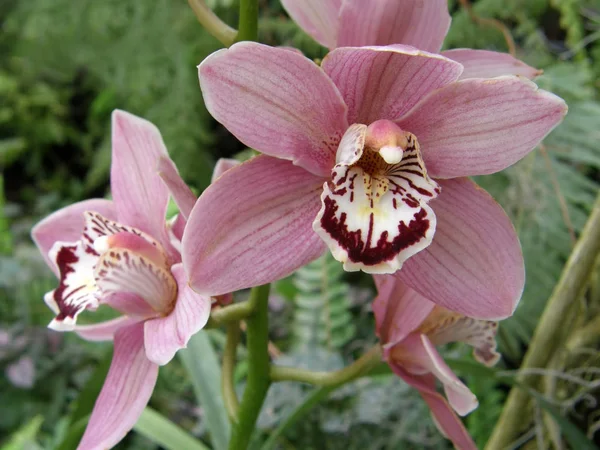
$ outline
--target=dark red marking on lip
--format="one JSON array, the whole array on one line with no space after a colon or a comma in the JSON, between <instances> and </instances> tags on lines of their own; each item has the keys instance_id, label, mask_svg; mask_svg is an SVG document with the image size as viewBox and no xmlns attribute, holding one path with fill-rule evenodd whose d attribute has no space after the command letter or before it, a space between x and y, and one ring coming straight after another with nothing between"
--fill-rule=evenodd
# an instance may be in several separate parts
<instances>
[{"instance_id":1,"label":"dark red marking on lip","mask_svg":"<svg viewBox=\"0 0 600 450\"><path fill-rule=\"evenodd\" d=\"M66 281L67 276L75 271L73 265L79 261L79 257L76 255L77 245L66 245L61 247L57 254L56 261L59 271L60 276L59 285L53 292L53 297L59 309L59 313L56 317L56 320L61 321L68 317L73 318L80 309L82 309L80 305L69 304L65 301L82 287L80 287L65 295L65 292L67 288Z\"/></svg>"},{"instance_id":2,"label":"dark red marking on lip","mask_svg":"<svg viewBox=\"0 0 600 450\"><path fill-rule=\"evenodd\" d=\"M432 197L433 195L432 193L424 189L417 186L408 178L401 175L394 175L404 180L409 184L410 188L416 191L420 194L428 197Z\"/></svg>"},{"instance_id":3,"label":"dark red marking on lip","mask_svg":"<svg viewBox=\"0 0 600 450\"><path fill-rule=\"evenodd\" d=\"M367 266L376 265L394 258L403 250L415 244L425 238L426 233L430 226L430 222L427 218L427 212L422 208L406 226L402 221L398 225L399 234L390 243L387 231L382 232L374 247L370 247L371 236L373 225L373 214L371 217L369 230L365 244L362 237L362 230L349 231L346 222L347 217L346 213L341 213L339 220L335 214L339 207L331 198L327 197L324 200L324 212L320 222L323 228L340 246L346 250L350 261L362 263Z\"/></svg>"}]
</instances>

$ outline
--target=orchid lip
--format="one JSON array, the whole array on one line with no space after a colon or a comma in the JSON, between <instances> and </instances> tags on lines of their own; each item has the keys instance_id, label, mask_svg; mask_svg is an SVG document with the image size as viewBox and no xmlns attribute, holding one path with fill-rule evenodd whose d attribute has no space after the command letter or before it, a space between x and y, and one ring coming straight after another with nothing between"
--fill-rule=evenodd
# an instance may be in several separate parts
<instances>
[{"instance_id":1,"label":"orchid lip","mask_svg":"<svg viewBox=\"0 0 600 450\"><path fill-rule=\"evenodd\" d=\"M435 215L427 203L439 194L440 188L427 174L420 152L420 148L416 137L390 121L380 120L369 125L355 124L348 128L340 143L336 158L337 163L333 168L331 181L325 184L321 198L322 206L312 227L328 245L335 258L344 263L344 268L349 271L362 270L369 273L392 273L400 269L405 260L429 245L435 231Z\"/></svg>"},{"instance_id":2,"label":"orchid lip","mask_svg":"<svg viewBox=\"0 0 600 450\"><path fill-rule=\"evenodd\" d=\"M139 230L111 221L94 212L85 212L85 226L80 240L72 243L56 242L50 251L50 258L55 261L60 273L59 287L44 296L45 303L55 312L56 316L49 326L54 329L63 331L75 329L77 315L87 309L94 310L116 293L127 293L139 296L154 312L152 316L168 314L173 309L177 293L177 286L170 271L168 259L162 246L155 240Z\"/></svg>"}]
</instances>

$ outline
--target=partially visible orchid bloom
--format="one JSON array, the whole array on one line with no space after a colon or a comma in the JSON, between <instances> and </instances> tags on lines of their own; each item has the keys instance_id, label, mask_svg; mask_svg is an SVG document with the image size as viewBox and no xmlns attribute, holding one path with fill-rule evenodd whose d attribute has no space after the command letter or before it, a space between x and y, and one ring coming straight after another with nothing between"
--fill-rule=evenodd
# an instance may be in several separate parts
<instances>
[{"instance_id":1,"label":"partially visible orchid bloom","mask_svg":"<svg viewBox=\"0 0 600 450\"><path fill-rule=\"evenodd\" d=\"M339 47L379 46L397 44L411 45L422 50L439 53L451 22L447 0L282 0L282 4L290 16L310 35L322 45L332 50ZM455 49L442 52L443 56L461 63L464 67L462 78L492 77L510 74L533 78L542 72L505 53L484 50L462 49Z\"/></svg>"},{"instance_id":2,"label":"partially visible orchid bloom","mask_svg":"<svg viewBox=\"0 0 600 450\"><path fill-rule=\"evenodd\" d=\"M488 366L495 364L499 358L496 348L495 336L497 329L497 322L473 319L451 311L436 305L420 295L393 276L379 275L374 277L378 290L378 295L373 304L377 330L384 352L384 358L395 373L407 383L417 389L430 408L435 422L442 433L451 440L458 449L463 450L477 449L456 413L466 415L478 406L477 399L449 368L436 350L436 346L442 345L452 342L465 342L473 347L475 359ZM436 390L436 379L442 384L447 400Z\"/></svg>"},{"instance_id":3,"label":"partially visible orchid bloom","mask_svg":"<svg viewBox=\"0 0 600 450\"><path fill-rule=\"evenodd\" d=\"M208 111L246 145L264 153L226 172L202 194L193 210L183 240L183 262L196 292L220 294L272 281L287 275L322 254L326 245L347 270L362 270L369 273L394 273L423 296L447 308L474 318L496 319L511 315L525 285L523 259L515 230L501 207L485 192L466 177L493 173L508 167L530 152L562 119L568 109L563 101L520 76L462 79L463 65L447 58L402 45L334 49L319 66L298 53L246 41L212 54L199 65L200 83Z\"/></svg>"},{"instance_id":4,"label":"partially visible orchid bloom","mask_svg":"<svg viewBox=\"0 0 600 450\"><path fill-rule=\"evenodd\" d=\"M88 340L114 340L114 355L108 375L94 408L86 431L78 449L103 449L115 446L134 425L151 396L160 366L169 362L178 350L185 347L190 337L205 325L210 314L211 300L208 296L197 294L189 287L178 249L185 224L196 198L180 177L168 154L158 129L147 121L122 111L114 111L112 118L112 149L111 188L113 200L96 199L80 202L57 211L37 224L32 231L33 238L51 268L59 278L59 286L43 298L56 315L48 327L61 331L74 331ZM78 315L85 310L94 310L104 304L122 313L119 318L93 325L76 325ZM169 228L165 219L170 192L180 209L179 216Z\"/></svg>"}]
</instances>

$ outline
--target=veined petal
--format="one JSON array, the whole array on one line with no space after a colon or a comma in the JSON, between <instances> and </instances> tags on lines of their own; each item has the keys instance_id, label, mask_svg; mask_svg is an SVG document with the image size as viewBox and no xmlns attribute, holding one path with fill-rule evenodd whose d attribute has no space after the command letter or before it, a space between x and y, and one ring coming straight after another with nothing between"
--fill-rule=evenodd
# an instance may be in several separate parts
<instances>
[{"instance_id":1,"label":"veined petal","mask_svg":"<svg viewBox=\"0 0 600 450\"><path fill-rule=\"evenodd\" d=\"M51 249L56 242L74 242L80 239L85 223L84 212L89 211L96 211L109 219L116 220L116 211L112 202L108 200L100 199L92 199L73 204L57 211L45 218L34 226L32 230L32 238L38 247L48 265L55 273L58 277L59 272L54 260L49 255Z\"/></svg>"},{"instance_id":2,"label":"veined petal","mask_svg":"<svg viewBox=\"0 0 600 450\"><path fill-rule=\"evenodd\" d=\"M215 167L213 171L211 179L211 183L215 182L217 178L218 178L224 173L228 170L242 163L238 160L225 158L220 158L216 163Z\"/></svg>"},{"instance_id":3,"label":"veined petal","mask_svg":"<svg viewBox=\"0 0 600 450\"><path fill-rule=\"evenodd\" d=\"M152 123L124 111L114 110L112 117L112 144L111 189L119 221L123 223L136 228L158 239L166 250L170 250L170 243L166 234L165 217L169 199L169 191L157 171L160 158L169 158L167 151L159 131Z\"/></svg>"},{"instance_id":4,"label":"veined petal","mask_svg":"<svg viewBox=\"0 0 600 450\"><path fill-rule=\"evenodd\" d=\"M261 155L227 171L213 184L204 191L193 210L183 237L183 264L190 278L190 284L196 292L212 296L224 294L245 288L270 282L288 275L298 268L315 259L326 249L318 236L312 231L311 224L319 209L319 192L323 179L315 176L287 161Z\"/></svg>"},{"instance_id":5,"label":"veined petal","mask_svg":"<svg viewBox=\"0 0 600 450\"><path fill-rule=\"evenodd\" d=\"M441 433L447 438L451 440L458 450L477 450L477 448L461 420L450 406L444 397L437 392L435 386L435 378L430 374L422 376L416 376L405 371L402 368L392 364L391 366L394 372L404 380L408 384L417 389L431 410L433 421Z\"/></svg>"},{"instance_id":6,"label":"veined petal","mask_svg":"<svg viewBox=\"0 0 600 450\"><path fill-rule=\"evenodd\" d=\"M373 303L377 331L381 341L385 348L396 345L417 328L428 316L433 309L435 305L400 281L397 277L390 275L374 275L378 290L378 294Z\"/></svg>"},{"instance_id":7,"label":"veined petal","mask_svg":"<svg viewBox=\"0 0 600 450\"><path fill-rule=\"evenodd\" d=\"M494 365L501 356L496 350L496 342L495 338L497 333L498 323L493 321L479 320L456 313L439 306L436 306L429 315L418 328L419 332L426 335L435 346L443 345L452 342L463 342L471 345L474 349L473 353L476 360L488 366Z\"/></svg>"},{"instance_id":8,"label":"veined petal","mask_svg":"<svg viewBox=\"0 0 600 450\"><path fill-rule=\"evenodd\" d=\"M496 52L484 50L462 49L453 49L440 53L444 56L462 64L464 69L460 79L473 78L492 78L507 75L519 75L531 79L541 75L543 71L532 67L520 60L507 53Z\"/></svg>"},{"instance_id":9,"label":"veined petal","mask_svg":"<svg viewBox=\"0 0 600 450\"><path fill-rule=\"evenodd\" d=\"M336 87L319 66L304 56L287 50L249 42L242 42L212 54L199 65L199 77L205 103L210 113L242 142L246 145L268 155L290 160L314 174L327 176L334 164L336 148L348 125L346 118L346 106Z\"/></svg>"},{"instance_id":10,"label":"veined petal","mask_svg":"<svg viewBox=\"0 0 600 450\"><path fill-rule=\"evenodd\" d=\"M282 0L281 3L292 19L319 43L324 46L331 49L336 47L336 37L339 24L338 14L343 0Z\"/></svg>"},{"instance_id":11,"label":"veined petal","mask_svg":"<svg viewBox=\"0 0 600 450\"><path fill-rule=\"evenodd\" d=\"M168 313L172 310L177 294L177 285L170 271L146 257L125 248L114 248L109 250L100 257L94 271L94 276L97 287L107 297L118 294L132 294L144 300L155 311L160 314ZM139 304L134 304L135 313L139 310ZM120 302L121 307L126 307L128 303ZM119 309L127 314L130 311Z\"/></svg>"},{"instance_id":12,"label":"veined petal","mask_svg":"<svg viewBox=\"0 0 600 450\"><path fill-rule=\"evenodd\" d=\"M111 448L119 442L135 424L149 400L153 391L158 373L158 366L147 359L144 351L143 324L140 323L121 328L115 333L113 359L104 385L96 402L86 430L77 450L102 450Z\"/></svg>"},{"instance_id":13,"label":"veined petal","mask_svg":"<svg viewBox=\"0 0 600 450\"><path fill-rule=\"evenodd\" d=\"M521 77L508 76L489 79L465 79L442 88L429 94L405 117L399 120L398 125L418 136L427 170L435 178L449 178L495 173L515 163L536 147L539 143L563 118L568 110L565 102L555 95L537 88L534 83Z\"/></svg>"},{"instance_id":14,"label":"veined petal","mask_svg":"<svg viewBox=\"0 0 600 450\"><path fill-rule=\"evenodd\" d=\"M448 10L447 0L372 0L368 1L360 0L345 0L340 11L340 26L337 42L337 47L402 44L409 45L428 51L438 52L449 28L451 20Z\"/></svg>"},{"instance_id":15,"label":"veined petal","mask_svg":"<svg viewBox=\"0 0 600 450\"><path fill-rule=\"evenodd\" d=\"M181 215L186 221L196 200L196 197L188 186L181 177L173 161L169 157L163 156L159 158L157 169L160 176L168 188L172 197L179 209Z\"/></svg>"},{"instance_id":16,"label":"veined petal","mask_svg":"<svg viewBox=\"0 0 600 450\"><path fill-rule=\"evenodd\" d=\"M348 122L368 124L380 119L396 120L408 112L427 94L457 80L462 72L462 66L458 63L442 56L415 49L405 45L392 45L383 47L351 47L335 49L323 59L322 68L334 82L348 106ZM412 132L410 128L402 127Z\"/></svg>"},{"instance_id":17,"label":"veined petal","mask_svg":"<svg viewBox=\"0 0 600 450\"><path fill-rule=\"evenodd\" d=\"M181 263L173 266L172 271L178 285L178 297L173 311L167 316L146 321L144 325L144 339L147 358L156 364L163 365L168 363L179 349L186 347L189 339L206 325L210 314L211 306L211 298L195 293L187 284L187 277Z\"/></svg>"},{"instance_id":18,"label":"veined petal","mask_svg":"<svg viewBox=\"0 0 600 450\"><path fill-rule=\"evenodd\" d=\"M428 372L433 374L442 384L447 397L454 410L460 415L466 415L478 406L477 398L471 392L458 378L447 365L429 340L424 334L417 333L413 333L408 336L398 345L392 349L389 356L394 363L400 365L407 371L416 375L421 375Z\"/></svg>"},{"instance_id":19,"label":"veined petal","mask_svg":"<svg viewBox=\"0 0 600 450\"><path fill-rule=\"evenodd\" d=\"M515 230L506 214L490 195L467 178L441 181L442 193L432 204L437 218L437 229L432 243L427 249L411 258L397 275L405 283L431 301L467 316L481 319L496 320L507 317L513 313L521 296L525 278L523 258Z\"/></svg>"},{"instance_id":20,"label":"veined petal","mask_svg":"<svg viewBox=\"0 0 600 450\"><path fill-rule=\"evenodd\" d=\"M114 319L90 325L78 325L72 330L85 340L92 341L112 341L116 332L121 328L131 325L137 322L139 320L126 316L121 316Z\"/></svg>"}]
</instances>

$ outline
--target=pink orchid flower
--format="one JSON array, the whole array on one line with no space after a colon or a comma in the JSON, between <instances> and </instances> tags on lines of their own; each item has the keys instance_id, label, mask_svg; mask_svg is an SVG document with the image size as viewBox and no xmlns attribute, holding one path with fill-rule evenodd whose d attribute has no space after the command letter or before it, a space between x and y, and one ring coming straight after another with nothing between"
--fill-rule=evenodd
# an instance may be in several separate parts
<instances>
[{"instance_id":1,"label":"pink orchid flower","mask_svg":"<svg viewBox=\"0 0 600 450\"><path fill-rule=\"evenodd\" d=\"M185 224L196 198L180 177L168 154L159 131L152 123L122 111L114 111L112 118L112 151L111 188L113 200L95 199L80 202L59 210L37 224L32 231L33 238L51 268L59 278L59 287L45 295L44 300L56 315L48 327L62 331L72 330L89 340L114 340L114 355L108 375L94 408L86 431L78 449L103 449L111 447L121 440L136 422L152 394L160 366L169 362L178 350L185 347L190 337L205 325L210 313L211 297L195 293L187 284L187 276L181 263L180 241ZM94 310L101 305L107 305L122 313L119 318L93 325L76 325L77 316L84 310ZM165 219L170 192L180 209L180 215L170 227Z\"/></svg>"},{"instance_id":2,"label":"pink orchid flower","mask_svg":"<svg viewBox=\"0 0 600 450\"><path fill-rule=\"evenodd\" d=\"M462 79L463 65L444 57L401 45L334 49L319 66L298 53L254 43L239 43L211 55L199 65L200 83L208 111L243 143L264 153L226 172L202 194L190 216L188 230L183 237L183 262L196 292L224 293L282 278L322 254L326 244L347 270L361 270L370 273L396 273L405 283L425 297L449 309L471 317L497 319L512 314L524 286L524 266L518 238L505 212L489 195L465 177L493 173L506 168L526 155L561 121L567 110L564 101L520 76Z\"/></svg>"},{"instance_id":3,"label":"pink orchid flower","mask_svg":"<svg viewBox=\"0 0 600 450\"><path fill-rule=\"evenodd\" d=\"M456 413L466 415L478 406L477 399L444 362L435 347L452 342L465 342L473 347L475 359L488 366L495 364L499 358L496 348L495 336L497 329L497 322L473 319L451 311L436 305L407 286L397 278L389 275L378 275L374 277L378 290L378 295L373 304L378 335L382 343L385 359L395 373L407 383L417 389L430 408L435 422L441 432L453 442L457 448L464 450L477 449ZM436 391L436 379L441 382L448 401Z\"/></svg>"},{"instance_id":4,"label":"pink orchid flower","mask_svg":"<svg viewBox=\"0 0 600 450\"><path fill-rule=\"evenodd\" d=\"M330 49L339 47L401 44L410 45L429 52L439 52L451 22L447 0L282 0L282 4L290 16L310 35L322 45ZM462 78L490 77L511 74L533 78L542 72L505 53L484 50L462 49L455 49L442 52L443 56L461 63L464 67Z\"/></svg>"}]
</instances>

